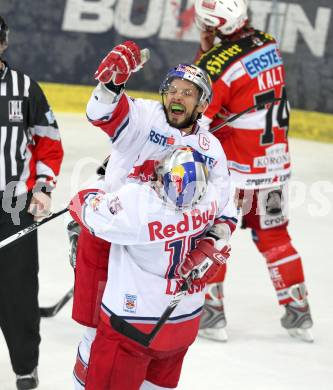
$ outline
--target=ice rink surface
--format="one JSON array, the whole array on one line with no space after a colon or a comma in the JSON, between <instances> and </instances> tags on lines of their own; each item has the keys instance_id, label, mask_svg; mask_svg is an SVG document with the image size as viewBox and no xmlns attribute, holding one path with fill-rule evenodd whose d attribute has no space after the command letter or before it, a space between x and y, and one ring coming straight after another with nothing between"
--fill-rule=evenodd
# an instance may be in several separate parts
<instances>
[{"instance_id":1,"label":"ice rink surface","mask_svg":"<svg viewBox=\"0 0 333 390\"><path fill-rule=\"evenodd\" d=\"M290 191L290 209L291 217L290 230L294 244L302 255L312 312L315 323L313 330L316 342L309 344L292 339L279 324L283 311L278 305L264 261L256 251L250 237L250 231L238 230L232 241L233 247L225 287L225 305L228 323L229 342L221 343L198 339L190 349L184 364L179 389L186 390L331 390L333 385L333 309L332 298L333 276L333 145L291 139L293 175ZM84 115L57 114L65 151L65 157L57 189L53 197L53 211L66 207L71 195L78 189L93 180L97 164L107 155L109 147L107 137L87 123ZM72 390L71 373L76 354L76 349L82 330L70 317L71 301L53 318L41 320L41 344L39 372L41 390ZM40 306L54 305L73 285L73 273L68 261L68 241L65 229L69 216L61 217L41 227L39 235L40 255ZM10 366L8 354L2 334L0 340L0 390L15 389L15 379Z\"/></svg>"}]
</instances>

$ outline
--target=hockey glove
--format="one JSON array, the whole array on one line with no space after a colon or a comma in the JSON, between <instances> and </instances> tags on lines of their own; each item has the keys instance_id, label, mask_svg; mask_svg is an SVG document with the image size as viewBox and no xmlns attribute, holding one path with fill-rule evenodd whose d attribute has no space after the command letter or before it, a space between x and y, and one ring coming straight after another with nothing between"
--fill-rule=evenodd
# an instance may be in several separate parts
<instances>
[{"instance_id":1,"label":"hockey glove","mask_svg":"<svg viewBox=\"0 0 333 390\"><path fill-rule=\"evenodd\" d=\"M196 248L187 254L184 260L180 265L179 269L179 273L182 278L186 279L190 276L192 280L192 283L197 284L207 283L226 262L230 255L230 246L223 240L219 240L217 241L212 238L204 238L199 243Z\"/></svg>"},{"instance_id":2,"label":"hockey glove","mask_svg":"<svg viewBox=\"0 0 333 390\"><path fill-rule=\"evenodd\" d=\"M114 85L122 85L128 80L132 72L137 70L141 64L141 55L139 46L134 41L127 41L122 44L115 46L102 61L95 73L94 78L104 84L108 84L112 81Z\"/></svg>"},{"instance_id":3,"label":"hockey glove","mask_svg":"<svg viewBox=\"0 0 333 390\"><path fill-rule=\"evenodd\" d=\"M81 231L81 227L80 226L76 221L73 220L68 223L67 227L67 231L69 239L70 244L69 253L69 257L70 265L71 265L74 270L76 266L77 249L77 246L79 235Z\"/></svg>"}]
</instances>

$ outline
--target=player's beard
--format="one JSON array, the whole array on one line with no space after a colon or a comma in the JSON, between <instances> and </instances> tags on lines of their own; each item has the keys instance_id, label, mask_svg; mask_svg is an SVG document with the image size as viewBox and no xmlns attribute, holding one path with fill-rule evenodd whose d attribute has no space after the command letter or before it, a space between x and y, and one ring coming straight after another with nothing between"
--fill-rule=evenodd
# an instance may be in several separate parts
<instances>
[{"instance_id":1,"label":"player's beard","mask_svg":"<svg viewBox=\"0 0 333 390\"><path fill-rule=\"evenodd\" d=\"M167 119L167 121L172 127L182 130L180 129L185 129L189 127L194 124L196 120L197 120L199 115L196 111L196 107L193 109L191 115L187 115L182 121L178 122L172 120L169 115L169 111L167 110L165 106L162 107L164 107L164 111Z\"/></svg>"}]
</instances>

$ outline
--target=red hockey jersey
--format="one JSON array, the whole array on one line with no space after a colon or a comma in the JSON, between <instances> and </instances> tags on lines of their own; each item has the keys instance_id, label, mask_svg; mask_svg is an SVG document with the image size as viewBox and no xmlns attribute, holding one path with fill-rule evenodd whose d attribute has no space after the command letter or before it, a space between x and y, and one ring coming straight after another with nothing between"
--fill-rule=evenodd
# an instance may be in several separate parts
<instances>
[{"instance_id":1,"label":"red hockey jersey","mask_svg":"<svg viewBox=\"0 0 333 390\"><path fill-rule=\"evenodd\" d=\"M287 136L289 121L289 105L287 98L285 83L285 72L281 56L276 42L272 36L257 30L249 30L247 34L236 40L219 43L199 58L196 64L208 72L213 82L213 99L202 120L202 124L210 128L223 144L232 178L238 188L263 188L282 184L290 178L290 160ZM241 112L252 106L261 105L226 126L214 131L228 117ZM275 98L283 98L283 100L270 104L266 103Z\"/></svg>"}]
</instances>

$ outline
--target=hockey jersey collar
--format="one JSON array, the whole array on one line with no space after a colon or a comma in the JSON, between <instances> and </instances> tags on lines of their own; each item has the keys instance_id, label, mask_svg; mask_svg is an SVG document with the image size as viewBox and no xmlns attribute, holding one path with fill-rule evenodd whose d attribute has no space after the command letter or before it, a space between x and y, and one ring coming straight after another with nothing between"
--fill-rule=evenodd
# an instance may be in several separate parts
<instances>
[{"instance_id":1,"label":"hockey jersey collar","mask_svg":"<svg viewBox=\"0 0 333 390\"><path fill-rule=\"evenodd\" d=\"M187 136L195 134L197 134L200 128L200 127L197 122L195 122L192 127L191 131L188 133L186 133L180 129L182 136Z\"/></svg>"}]
</instances>

